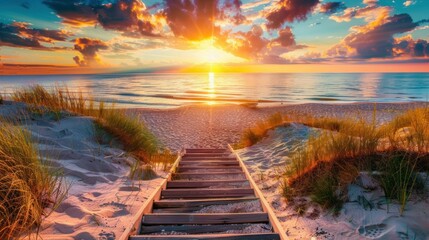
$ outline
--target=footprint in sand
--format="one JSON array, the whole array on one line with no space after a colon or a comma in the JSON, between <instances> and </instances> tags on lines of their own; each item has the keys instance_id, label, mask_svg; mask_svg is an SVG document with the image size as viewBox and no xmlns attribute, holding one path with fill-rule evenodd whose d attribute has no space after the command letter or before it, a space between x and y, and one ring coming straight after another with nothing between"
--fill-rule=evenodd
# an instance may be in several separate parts
<instances>
[{"instance_id":1,"label":"footprint in sand","mask_svg":"<svg viewBox=\"0 0 429 240\"><path fill-rule=\"evenodd\" d=\"M372 239L374 239L380 236L386 232L386 224L374 224L376 225L361 226L358 230L360 235Z\"/></svg>"}]
</instances>

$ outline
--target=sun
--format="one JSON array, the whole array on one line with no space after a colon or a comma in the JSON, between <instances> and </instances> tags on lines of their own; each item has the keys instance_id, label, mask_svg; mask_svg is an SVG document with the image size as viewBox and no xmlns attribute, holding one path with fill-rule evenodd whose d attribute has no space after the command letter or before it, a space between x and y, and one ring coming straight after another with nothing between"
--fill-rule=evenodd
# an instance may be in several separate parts
<instances>
[{"instance_id":1,"label":"sun","mask_svg":"<svg viewBox=\"0 0 429 240\"><path fill-rule=\"evenodd\" d=\"M199 42L198 47L200 53L198 57L199 59L202 63L206 63L213 64L218 63L235 62L236 60L230 53L226 53L226 52L214 46L213 41L214 40L208 39L210 40L206 40Z\"/></svg>"}]
</instances>

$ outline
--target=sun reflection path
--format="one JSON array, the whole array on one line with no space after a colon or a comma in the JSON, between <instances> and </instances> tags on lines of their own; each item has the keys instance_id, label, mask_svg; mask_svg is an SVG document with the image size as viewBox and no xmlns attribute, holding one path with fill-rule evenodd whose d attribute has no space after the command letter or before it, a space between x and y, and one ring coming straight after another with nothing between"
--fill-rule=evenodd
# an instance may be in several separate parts
<instances>
[{"instance_id":1,"label":"sun reflection path","mask_svg":"<svg viewBox=\"0 0 429 240\"><path fill-rule=\"evenodd\" d=\"M208 76L209 78L208 84L209 82L208 90L208 98L211 100L207 101L208 106L209 105L214 105L216 103L215 98L216 100L215 85L215 76L214 72L209 72Z\"/></svg>"}]
</instances>

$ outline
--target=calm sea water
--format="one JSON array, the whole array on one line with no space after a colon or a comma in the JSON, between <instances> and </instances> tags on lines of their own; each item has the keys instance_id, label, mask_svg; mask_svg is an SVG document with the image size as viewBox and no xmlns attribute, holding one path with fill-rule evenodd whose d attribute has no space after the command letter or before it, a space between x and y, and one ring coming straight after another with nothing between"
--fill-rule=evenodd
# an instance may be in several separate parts
<instances>
[{"instance_id":1,"label":"calm sea water","mask_svg":"<svg viewBox=\"0 0 429 240\"><path fill-rule=\"evenodd\" d=\"M0 76L0 92L7 95L17 88L34 84L40 84L50 88L56 85L66 84L73 91L81 91L92 94L95 98L114 102L124 107L142 107L165 108L201 103L213 104L220 103L242 103L252 101L258 101L262 104L317 102L367 102L371 101L388 102L429 101L429 73L356 73L350 74L314 73L296 74L298 73L279 74L143 74L120 73L120 74L76 75L26 76Z\"/></svg>"}]
</instances>

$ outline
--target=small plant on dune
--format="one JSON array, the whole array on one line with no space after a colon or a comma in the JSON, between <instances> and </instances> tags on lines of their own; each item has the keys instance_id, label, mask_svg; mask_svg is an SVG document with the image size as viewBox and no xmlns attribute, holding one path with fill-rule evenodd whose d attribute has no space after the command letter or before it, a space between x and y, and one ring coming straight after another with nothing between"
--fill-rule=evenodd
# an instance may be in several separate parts
<instances>
[{"instance_id":1,"label":"small plant on dune","mask_svg":"<svg viewBox=\"0 0 429 240\"><path fill-rule=\"evenodd\" d=\"M40 226L42 219L50 213L44 209L48 207L53 208L64 198L66 191L63 186L61 177L52 173L49 167L43 164L43 162L31 140L30 134L26 131L19 127L3 121L0 124L0 239L11 239L29 232L31 228Z\"/></svg>"},{"instance_id":2,"label":"small plant on dune","mask_svg":"<svg viewBox=\"0 0 429 240\"><path fill-rule=\"evenodd\" d=\"M237 144L234 144L234 148L242 148L251 146L257 143L263 139L266 135L268 131L275 128L281 126L285 126L283 125L288 124L281 113L275 113L267 118L266 120L257 122L254 126L245 130L240 140Z\"/></svg>"},{"instance_id":3,"label":"small plant on dune","mask_svg":"<svg viewBox=\"0 0 429 240\"><path fill-rule=\"evenodd\" d=\"M395 156L387 158L384 162L383 166L384 165L382 173L380 177L380 184L383 189L388 200L398 200L401 206L400 211L401 216L405 209L407 203L417 181L418 175L415 170L416 170L416 161L412 160L407 156Z\"/></svg>"},{"instance_id":4,"label":"small plant on dune","mask_svg":"<svg viewBox=\"0 0 429 240\"><path fill-rule=\"evenodd\" d=\"M155 178L158 177L155 171L154 170L152 165L148 164L142 164L141 162L137 161L136 161L134 165L132 167L130 173L130 179L137 180L150 180Z\"/></svg>"},{"instance_id":5,"label":"small plant on dune","mask_svg":"<svg viewBox=\"0 0 429 240\"><path fill-rule=\"evenodd\" d=\"M326 209L330 209L337 215L342 208L343 202L338 195L336 191L338 184L335 178L329 173L326 173L318 177L314 184L313 188L311 192L311 197L313 201L319 204Z\"/></svg>"},{"instance_id":6,"label":"small plant on dune","mask_svg":"<svg viewBox=\"0 0 429 240\"><path fill-rule=\"evenodd\" d=\"M121 140L124 144L125 149L130 152L136 152L143 151L147 154L153 154L157 152L158 148L158 143L155 137L149 130L142 122L137 115L128 115L125 111L119 110L111 111L113 110L105 110L103 117L98 120L103 127Z\"/></svg>"}]
</instances>

